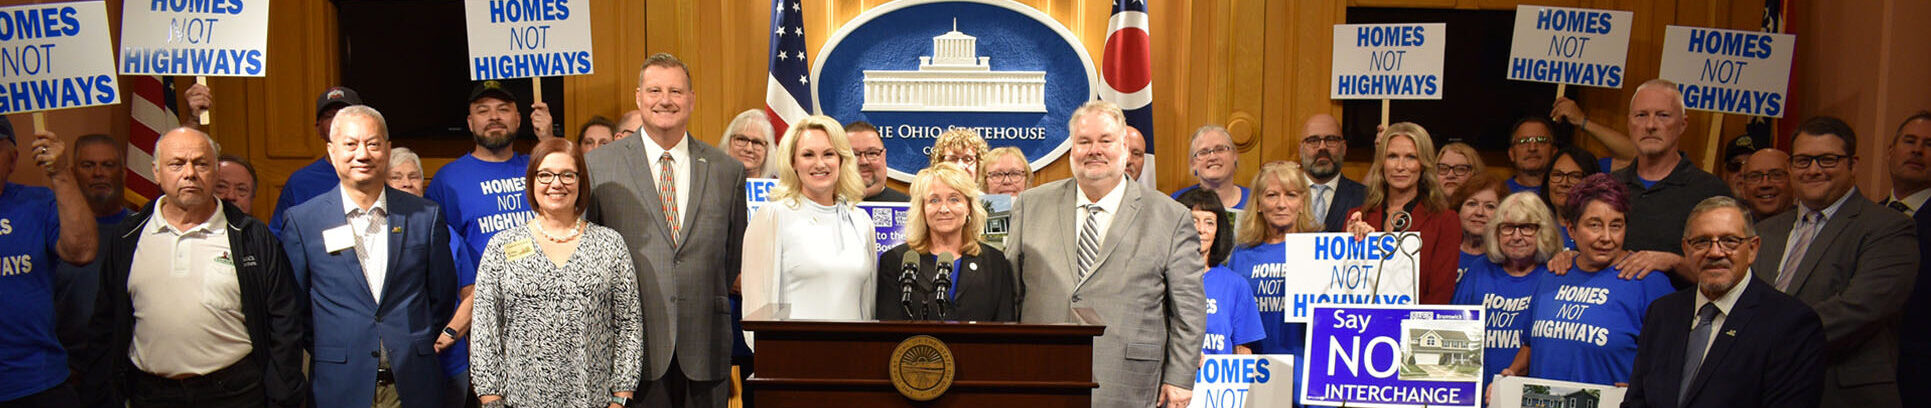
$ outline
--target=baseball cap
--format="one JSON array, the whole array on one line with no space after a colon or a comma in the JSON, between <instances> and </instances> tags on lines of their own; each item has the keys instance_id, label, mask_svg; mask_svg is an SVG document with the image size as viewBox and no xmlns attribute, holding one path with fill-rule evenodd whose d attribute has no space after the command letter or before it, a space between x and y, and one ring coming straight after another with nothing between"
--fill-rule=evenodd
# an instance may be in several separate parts
<instances>
[{"instance_id":1,"label":"baseball cap","mask_svg":"<svg viewBox=\"0 0 1931 408\"><path fill-rule=\"evenodd\" d=\"M1755 138L1747 134L1736 137L1725 147L1724 156L1726 160L1742 155L1746 155L1751 154L1762 148L1755 143Z\"/></svg>"},{"instance_id":2,"label":"baseball cap","mask_svg":"<svg viewBox=\"0 0 1931 408\"><path fill-rule=\"evenodd\" d=\"M363 103L358 94L350 88L337 86L329 88L322 93L318 98L316 104L316 115L319 119L322 114L332 107L339 105L345 106L352 105L361 105Z\"/></svg>"},{"instance_id":3,"label":"baseball cap","mask_svg":"<svg viewBox=\"0 0 1931 408\"><path fill-rule=\"evenodd\" d=\"M469 94L467 102L472 103L484 97L492 97L513 103L517 101L516 97L499 82L495 80L486 80L476 85Z\"/></svg>"}]
</instances>

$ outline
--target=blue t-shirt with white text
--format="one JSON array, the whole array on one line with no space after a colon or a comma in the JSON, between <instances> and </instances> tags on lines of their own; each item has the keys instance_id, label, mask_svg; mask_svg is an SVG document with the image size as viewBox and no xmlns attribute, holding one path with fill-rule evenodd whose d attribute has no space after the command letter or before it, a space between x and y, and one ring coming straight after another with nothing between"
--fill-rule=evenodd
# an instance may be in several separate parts
<instances>
[{"instance_id":1,"label":"blue t-shirt with white text","mask_svg":"<svg viewBox=\"0 0 1931 408\"><path fill-rule=\"evenodd\" d=\"M1460 255L1457 268L1457 282L1461 281L1471 267L1490 262L1485 254L1471 254L1457 250Z\"/></svg>"},{"instance_id":2,"label":"blue t-shirt with white text","mask_svg":"<svg viewBox=\"0 0 1931 408\"><path fill-rule=\"evenodd\" d=\"M1577 266L1564 275L1549 274L1540 279L1529 309L1532 322L1525 339L1531 349L1530 376L1540 378L1607 385L1628 382L1637 352L1637 339L1647 307L1654 300L1675 291L1666 273L1651 273L1641 280L1626 280L1618 277L1619 272L1612 266L1597 272L1586 272Z\"/></svg>"},{"instance_id":3,"label":"blue t-shirt with white text","mask_svg":"<svg viewBox=\"0 0 1931 408\"><path fill-rule=\"evenodd\" d=\"M0 315L0 401L9 401L35 394L60 384L68 377L67 356L56 336L54 301L55 266L60 225L54 194L49 188L20 185L8 182L0 193L0 310L5 310Z\"/></svg>"},{"instance_id":4,"label":"blue t-shirt with white text","mask_svg":"<svg viewBox=\"0 0 1931 408\"><path fill-rule=\"evenodd\" d=\"M1207 301L1203 354L1233 354L1234 346L1255 342L1266 337L1252 291L1245 278L1225 266L1212 268L1203 275L1203 287Z\"/></svg>"},{"instance_id":5,"label":"blue t-shirt with white text","mask_svg":"<svg viewBox=\"0 0 1931 408\"><path fill-rule=\"evenodd\" d=\"M1289 302L1284 293L1285 276L1290 268L1286 261L1286 243L1275 243L1236 248L1229 256L1225 267L1237 274L1245 276L1253 291L1265 338L1253 345L1255 354L1287 354L1300 355L1305 346L1306 324L1284 322Z\"/></svg>"},{"instance_id":6,"label":"blue t-shirt with white text","mask_svg":"<svg viewBox=\"0 0 1931 408\"><path fill-rule=\"evenodd\" d=\"M1524 332L1530 327L1530 317L1527 313L1539 281L1547 272L1546 265L1539 264L1525 276L1518 277L1508 274L1501 265L1488 261L1484 255L1479 264L1472 265L1464 263L1469 268L1457 284L1452 303L1459 305L1479 305L1485 308L1484 361L1484 378L1492 378L1512 363L1521 347Z\"/></svg>"},{"instance_id":7,"label":"blue t-shirt with white text","mask_svg":"<svg viewBox=\"0 0 1931 408\"><path fill-rule=\"evenodd\" d=\"M497 232L525 225L535 214L529 209L524 177L531 159L527 154L517 154L505 162L489 162L476 158L473 154L464 156L439 169L425 191L425 198L437 203L443 212L446 223L452 228L451 247L463 249L451 257L457 263L458 287L473 284L476 265L489 240ZM446 373L453 374L468 370L467 341L460 341L440 354Z\"/></svg>"}]
</instances>

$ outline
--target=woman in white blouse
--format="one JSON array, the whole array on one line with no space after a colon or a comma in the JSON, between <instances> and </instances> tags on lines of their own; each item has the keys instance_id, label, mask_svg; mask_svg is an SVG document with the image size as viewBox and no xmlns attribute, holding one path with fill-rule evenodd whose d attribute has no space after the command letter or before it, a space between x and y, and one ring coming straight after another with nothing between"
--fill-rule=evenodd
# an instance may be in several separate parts
<instances>
[{"instance_id":1,"label":"woman in white blouse","mask_svg":"<svg viewBox=\"0 0 1931 408\"><path fill-rule=\"evenodd\" d=\"M872 319L876 255L872 218L854 206L864 195L853 152L843 128L832 117L810 116L789 127L774 153L779 182L771 200L752 217L745 231L742 265L743 311L750 313L772 304L789 304L791 319L852 320Z\"/></svg>"}]
</instances>

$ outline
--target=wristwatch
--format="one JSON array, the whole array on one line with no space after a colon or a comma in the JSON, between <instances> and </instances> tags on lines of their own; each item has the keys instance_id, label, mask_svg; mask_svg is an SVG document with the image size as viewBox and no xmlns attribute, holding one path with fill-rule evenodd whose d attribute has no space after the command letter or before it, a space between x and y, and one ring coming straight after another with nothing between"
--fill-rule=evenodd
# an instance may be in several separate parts
<instances>
[{"instance_id":1,"label":"wristwatch","mask_svg":"<svg viewBox=\"0 0 1931 408\"><path fill-rule=\"evenodd\" d=\"M444 327L441 332L453 339L461 339L462 337L457 331L452 328L448 327Z\"/></svg>"},{"instance_id":2,"label":"wristwatch","mask_svg":"<svg viewBox=\"0 0 1931 408\"><path fill-rule=\"evenodd\" d=\"M616 404L622 406L628 406L628 401L631 399L629 398L618 396L613 395L609 401L612 404Z\"/></svg>"}]
</instances>

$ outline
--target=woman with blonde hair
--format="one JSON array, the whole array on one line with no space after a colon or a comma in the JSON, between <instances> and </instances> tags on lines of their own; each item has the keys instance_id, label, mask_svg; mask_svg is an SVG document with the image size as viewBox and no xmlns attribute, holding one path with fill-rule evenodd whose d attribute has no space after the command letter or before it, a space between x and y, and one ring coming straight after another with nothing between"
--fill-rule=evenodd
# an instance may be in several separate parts
<instances>
[{"instance_id":1,"label":"woman with blonde hair","mask_svg":"<svg viewBox=\"0 0 1931 408\"><path fill-rule=\"evenodd\" d=\"M936 165L943 162L950 162L958 165L974 178L976 185L985 185L984 158L990 147L977 132L964 128L953 128L937 136L929 153L930 165Z\"/></svg>"},{"instance_id":2,"label":"woman with blonde hair","mask_svg":"<svg viewBox=\"0 0 1931 408\"><path fill-rule=\"evenodd\" d=\"M1422 304L1447 304L1452 300L1459 257L1457 251L1462 238L1459 218L1455 209L1449 205L1439 182L1432 138L1423 127L1410 122L1392 124L1377 139L1375 156L1365 180L1366 192L1362 206L1350 211L1348 231L1360 238L1371 232L1419 232L1422 243L1420 250L1420 281L1417 285Z\"/></svg>"},{"instance_id":3,"label":"woman with blonde hair","mask_svg":"<svg viewBox=\"0 0 1931 408\"><path fill-rule=\"evenodd\" d=\"M984 157L986 174L984 190L986 194L1002 194L1016 196L1033 185L1034 175L1023 152L1016 147L1008 146L990 150Z\"/></svg>"},{"instance_id":4,"label":"woman with blonde hair","mask_svg":"<svg viewBox=\"0 0 1931 408\"><path fill-rule=\"evenodd\" d=\"M771 200L748 221L743 243L742 274L743 311L755 311L772 304L789 304L792 319L871 320L875 253L874 227L869 216L855 206L864 196L852 149L842 126L830 117L816 114L790 126L775 152L779 183Z\"/></svg>"},{"instance_id":5,"label":"woman with blonde hair","mask_svg":"<svg viewBox=\"0 0 1931 408\"><path fill-rule=\"evenodd\" d=\"M1540 279L1549 273L1545 261L1563 248L1556 234L1555 217L1534 193L1508 194L1493 211L1493 216L1479 232L1482 236L1482 255L1471 263L1465 263L1467 270L1459 279L1453 299L1453 304L1484 306L1487 317L1483 362L1483 378L1492 378L1513 363L1529 328L1528 311ZM1504 182L1492 176L1485 176L1490 189L1507 191Z\"/></svg>"},{"instance_id":6,"label":"woman with blonde hair","mask_svg":"<svg viewBox=\"0 0 1931 408\"><path fill-rule=\"evenodd\" d=\"M1483 173L1487 170L1485 164L1478 152L1468 144L1455 142L1443 146L1437 160L1437 166L1440 171L1440 181L1445 195L1452 195L1474 175Z\"/></svg>"},{"instance_id":7,"label":"woman with blonde hair","mask_svg":"<svg viewBox=\"0 0 1931 408\"><path fill-rule=\"evenodd\" d=\"M1252 188L1246 208L1234 223L1234 249L1225 262L1226 267L1247 279L1253 290L1265 334L1264 340L1252 343L1252 352L1256 354L1299 354L1303 347L1304 325L1285 323L1286 300L1282 291L1285 277L1281 272L1292 267L1286 261L1287 250L1285 240L1287 234L1318 232L1323 231L1311 212L1309 178L1296 162L1274 162L1263 165L1251 184Z\"/></svg>"},{"instance_id":8,"label":"woman with blonde hair","mask_svg":"<svg viewBox=\"0 0 1931 408\"><path fill-rule=\"evenodd\" d=\"M918 172L911 184L910 214L906 231L906 242L889 250L877 259L875 317L881 320L1016 321L1013 279L1010 265L1003 252L979 241L987 215L979 199L980 193L968 174L954 163L941 163ZM910 276L906 275L907 265L917 269Z\"/></svg>"}]
</instances>

